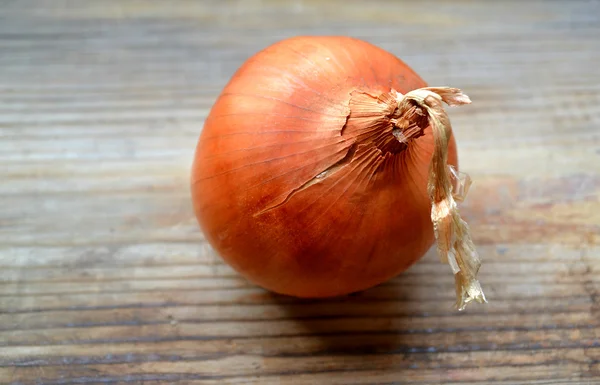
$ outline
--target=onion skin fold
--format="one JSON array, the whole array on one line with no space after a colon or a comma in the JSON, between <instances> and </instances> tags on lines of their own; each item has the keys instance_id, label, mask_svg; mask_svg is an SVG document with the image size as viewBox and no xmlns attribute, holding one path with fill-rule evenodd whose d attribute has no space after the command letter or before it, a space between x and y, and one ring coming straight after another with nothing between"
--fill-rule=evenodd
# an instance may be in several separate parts
<instances>
[{"instance_id":1,"label":"onion skin fold","mask_svg":"<svg viewBox=\"0 0 600 385\"><path fill-rule=\"evenodd\" d=\"M400 117L398 96L428 86L416 73L397 57L367 42L348 37L323 36L290 38L276 43L253 56L237 71L219 96L211 110L200 135L192 168L191 190L195 214L207 240L227 263L253 283L275 292L300 297L331 297L364 290L386 281L404 271L422 257L435 241L428 181L434 146L434 136L427 119L417 117L406 124L410 139L403 143L393 133ZM455 138L450 131L447 145L447 164L458 169Z\"/></svg>"}]
</instances>

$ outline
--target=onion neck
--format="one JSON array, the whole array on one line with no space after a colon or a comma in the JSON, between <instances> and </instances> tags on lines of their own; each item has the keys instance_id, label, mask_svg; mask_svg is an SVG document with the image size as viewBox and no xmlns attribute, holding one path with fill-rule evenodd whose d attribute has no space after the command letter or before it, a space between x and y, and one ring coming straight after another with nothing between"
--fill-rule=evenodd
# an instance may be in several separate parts
<instances>
[{"instance_id":1,"label":"onion neck","mask_svg":"<svg viewBox=\"0 0 600 385\"><path fill-rule=\"evenodd\" d=\"M395 126L393 133L397 140L408 145L410 141L423 134L423 130L427 125L431 127L434 140L434 149L428 175L428 193L432 204L431 217L437 244L437 250L443 262L450 265L454 273L457 299L456 307L462 311L472 300L483 304L487 301L477 277L481 262L471 238L468 225L459 215L457 203L464 199L471 181L466 175L462 176L447 164L448 148L452 130L449 118L443 107L443 101L451 107L471 103L470 98L457 88L439 87L427 87L411 91L404 95L397 93L398 105L392 120Z\"/></svg>"}]
</instances>

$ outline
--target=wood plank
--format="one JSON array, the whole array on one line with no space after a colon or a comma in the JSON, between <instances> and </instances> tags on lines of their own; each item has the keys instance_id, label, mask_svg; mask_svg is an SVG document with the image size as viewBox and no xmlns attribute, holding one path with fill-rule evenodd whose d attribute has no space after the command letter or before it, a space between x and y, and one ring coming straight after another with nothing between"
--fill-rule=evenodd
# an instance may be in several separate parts
<instances>
[{"instance_id":1,"label":"wood plank","mask_svg":"<svg viewBox=\"0 0 600 385\"><path fill-rule=\"evenodd\" d=\"M135 275L117 279L104 279L87 282L85 280L64 282L48 282L44 281L40 283L23 280L1 285L2 290L0 297L33 297L68 294L119 294L151 292L171 292L243 288L251 288L253 284L242 279L233 272L226 276L191 275L197 270L186 265L186 271L178 277L162 278L152 278L151 274L140 279L140 271L136 270ZM496 291L500 285L511 286L517 291L525 286L534 286L538 287L559 285L563 288L571 287L577 291L582 284L581 279L590 284L600 283L600 277L591 271L584 274L579 274L575 276L548 276L541 273L532 277L525 275L503 275L487 273L480 276L486 282L491 291ZM410 274L397 281L391 281L381 286L399 286L407 289L411 288L416 289L420 287L423 280L427 278L428 274ZM445 284L436 283L435 290L446 291L452 291L452 282ZM169 269L174 275L181 269ZM442 276L447 275L447 270L438 274Z\"/></svg>"},{"instance_id":2,"label":"wood plank","mask_svg":"<svg viewBox=\"0 0 600 385\"><path fill-rule=\"evenodd\" d=\"M430 354L426 356L397 354L369 356L344 356L282 357L246 356L209 357L198 361L155 362L116 364L94 364L76 368L76 379L83 383L101 380L113 381L124 378L126 373L145 373L136 376L138 380L154 380L172 381L194 379L217 379L238 376L254 376L259 373L264 376L282 376L305 373L353 372L357 375L387 371L387 378L409 373L418 381L431 381L432 374L440 380L444 374L452 378L461 377L465 380L485 381L506 380L552 379L558 376L572 377L576 376L583 377L598 355L582 349L535 352L528 351L507 356L500 351L495 352L471 353L458 357L452 354ZM1 380L8 381L31 381L41 377L45 383L54 383L61 378L63 371L60 366L20 367L12 373L5 372ZM485 365L483 370L469 365L468 361L475 361ZM223 373L226 367L228 375L214 375L211 373ZM467 365L457 367L457 361ZM438 369L432 373L426 369ZM422 370L425 377L418 376Z\"/></svg>"},{"instance_id":3,"label":"wood plank","mask_svg":"<svg viewBox=\"0 0 600 385\"><path fill-rule=\"evenodd\" d=\"M539 323L531 328L515 326L506 330L502 327L489 328L474 326L470 328L435 326L431 320L419 321L419 327L415 330L413 325L400 324L393 318L386 317L379 319L343 319L305 320L299 323L295 320L245 322L223 321L212 323L191 323L181 322L153 325L100 326L88 328L43 329L34 331L20 331L0 332L0 341L10 346L89 344L107 344L142 341L215 340L234 340L260 337L268 341L281 337L341 335L345 338L352 338L364 335L385 335L389 339L393 339L400 335L403 343L417 348L423 340L423 334L428 335L428 344L452 351L465 350L479 346L487 346L488 349L517 347L538 346L542 348L572 346L593 347L600 339L600 325L590 317L576 327L571 326L565 329L557 328L546 328ZM421 329L421 322L430 327Z\"/></svg>"},{"instance_id":4,"label":"wood plank","mask_svg":"<svg viewBox=\"0 0 600 385\"><path fill-rule=\"evenodd\" d=\"M493 336L490 341L480 332L481 339L473 338L471 343L465 342L463 333L462 344L451 345L461 338L453 337L452 333L440 334L438 338L447 335L449 340L438 346L424 343L428 334L424 333L381 334L355 333L351 339L342 334L334 335L311 335L247 338L209 339L205 340L179 339L147 341L140 341L100 344L83 342L79 344L51 344L31 346L18 346L2 347L6 354L0 362L0 367L18 366L23 367L71 365L84 366L91 364L116 364L132 362L164 362L181 360L191 362L208 358L222 358L231 355L239 355L271 357L317 357L336 356L357 357L364 356L404 354L406 360L415 359L419 360L428 355L441 355L449 357L469 357L490 354L504 355L537 354L542 355L549 351L564 352L571 350L583 350L594 365L593 359L598 357L598 343L588 339L580 344L570 341L560 342L556 340L541 343L532 339L519 342L505 340L501 343L494 342ZM420 338L420 342L410 345L410 340ZM559 330L557 338L569 333Z\"/></svg>"},{"instance_id":5,"label":"wood plank","mask_svg":"<svg viewBox=\"0 0 600 385\"><path fill-rule=\"evenodd\" d=\"M501 326L514 325L516 321L508 321L517 318L525 326L548 320L548 325L561 325L568 327L589 316L593 318L597 316L597 304L591 296L573 298L533 298L526 301L508 300L496 300L493 308L474 311L468 318L469 324L457 314L449 313L448 308L434 301L381 300L375 301L346 300L337 302L327 301L320 303L304 303L276 301L275 303L245 303L193 305L185 305L163 304L163 306L141 306L137 305L103 308L83 308L12 313L0 314L1 330L26 330L52 328L83 327L142 324L156 324L176 322L205 322L304 319L403 317L408 318L406 322L417 322L417 319L435 317L451 317L446 321L460 323L454 327L482 327L484 323Z\"/></svg>"}]
</instances>

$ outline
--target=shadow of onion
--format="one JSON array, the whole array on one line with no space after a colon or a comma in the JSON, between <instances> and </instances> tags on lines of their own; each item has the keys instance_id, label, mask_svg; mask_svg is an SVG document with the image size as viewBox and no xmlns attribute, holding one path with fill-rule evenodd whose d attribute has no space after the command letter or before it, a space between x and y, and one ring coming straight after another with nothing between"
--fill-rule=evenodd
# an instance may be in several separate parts
<instances>
[{"instance_id":1,"label":"shadow of onion","mask_svg":"<svg viewBox=\"0 0 600 385\"><path fill-rule=\"evenodd\" d=\"M441 316L459 316L463 314L454 310L454 286L451 274L444 276L435 275L435 281L426 275L431 268L439 270L437 257L429 253L426 257L406 272L391 280L373 288L346 296L318 300L300 299L266 292L269 302L276 303L287 322L291 321L290 328L284 332L295 347L289 354L324 355L366 355L426 353L445 349L438 338L431 342L428 338L436 333L435 320ZM368 364L357 361L357 365Z\"/></svg>"}]
</instances>

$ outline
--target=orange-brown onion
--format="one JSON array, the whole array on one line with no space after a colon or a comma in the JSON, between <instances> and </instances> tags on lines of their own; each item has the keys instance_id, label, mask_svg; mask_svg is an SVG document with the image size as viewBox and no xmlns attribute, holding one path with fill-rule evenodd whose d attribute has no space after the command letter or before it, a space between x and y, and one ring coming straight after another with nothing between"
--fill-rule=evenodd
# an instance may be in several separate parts
<instances>
[{"instance_id":1,"label":"orange-brown onion","mask_svg":"<svg viewBox=\"0 0 600 385\"><path fill-rule=\"evenodd\" d=\"M428 173L434 147L432 129L425 124L420 136L404 145L393 136L393 120L399 96L427 84L407 65L392 54L367 42L347 37L297 37L278 42L253 56L236 72L211 109L199 138L192 170L192 198L196 216L206 238L223 259L251 282L275 292L302 297L323 297L341 295L370 288L401 273L423 256L435 241L431 218L431 202L427 191ZM449 141L448 164L457 167L456 144L452 136Z\"/></svg>"}]
</instances>

